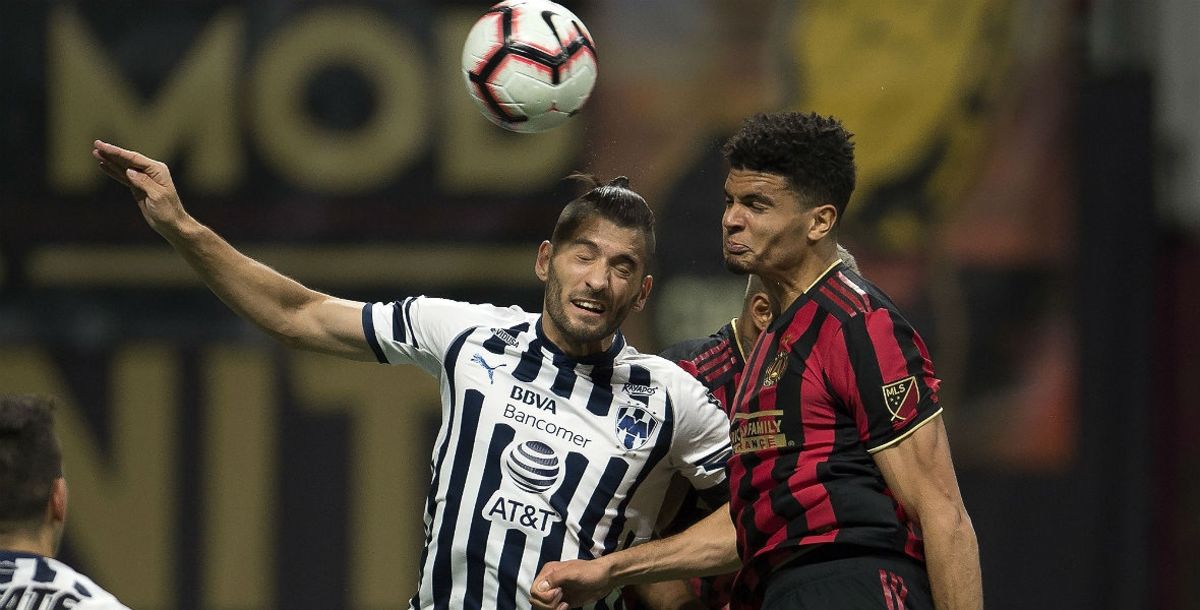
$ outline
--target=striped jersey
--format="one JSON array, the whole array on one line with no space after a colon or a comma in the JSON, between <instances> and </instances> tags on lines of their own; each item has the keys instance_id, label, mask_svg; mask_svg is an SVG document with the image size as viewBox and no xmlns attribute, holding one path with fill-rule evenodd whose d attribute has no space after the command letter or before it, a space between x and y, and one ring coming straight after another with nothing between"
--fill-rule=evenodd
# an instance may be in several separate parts
<instances>
[{"instance_id":1,"label":"striped jersey","mask_svg":"<svg viewBox=\"0 0 1200 610\"><path fill-rule=\"evenodd\" d=\"M417 593L410 599L411 608L529 608L529 586L547 561L597 557L650 539L670 479L678 472L701 490L723 483L730 447L727 416L701 385L668 360L636 352L618 332L608 351L580 358L568 357L543 335L539 316L514 307L504 308L417 296L388 304L366 304L363 309L364 334L380 363L413 363L440 379L442 418L431 461L432 480L424 516L426 538ZM615 594L595 604L596 608L621 607Z\"/></svg>"},{"instance_id":2,"label":"striped jersey","mask_svg":"<svg viewBox=\"0 0 1200 610\"><path fill-rule=\"evenodd\" d=\"M672 345L660 352L661 356L674 362L703 384L712 394L715 399L728 411L732 408L732 403L744 366L744 356L736 334L733 320L708 337L685 340Z\"/></svg>"},{"instance_id":3,"label":"striped jersey","mask_svg":"<svg viewBox=\"0 0 1200 610\"><path fill-rule=\"evenodd\" d=\"M752 604L762 593L762 581L775 566L823 544L843 544L905 554L923 562L923 544L911 521L894 499L871 455L901 441L941 412L937 396L938 384L925 344L887 296L839 261L835 263L763 332L752 351L735 400L731 431L735 454L730 460L731 512L737 531L737 544L744 566L738 577L734 598Z\"/></svg>"},{"instance_id":4,"label":"striped jersey","mask_svg":"<svg viewBox=\"0 0 1200 610\"><path fill-rule=\"evenodd\" d=\"M668 347L660 352L661 356L674 362L703 384L728 413L732 410L734 397L745 366L743 347L737 336L736 318L707 337L684 340ZM735 572L707 577L695 577L688 580L692 593L708 608L721 609L728 607ZM710 512L696 500L695 494L689 494L679 512L664 533L668 535L680 531L697 522Z\"/></svg>"},{"instance_id":5,"label":"striped jersey","mask_svg":"<svg viewBox=\"0 0 1200 610\"><path fill-rule=\"evenodd\" d=\"M26 552L0 551L0 608L18 610L130 610L113 596L98 586L90 579L63 563L52 558Z\"/></svg>"}]
</instances>

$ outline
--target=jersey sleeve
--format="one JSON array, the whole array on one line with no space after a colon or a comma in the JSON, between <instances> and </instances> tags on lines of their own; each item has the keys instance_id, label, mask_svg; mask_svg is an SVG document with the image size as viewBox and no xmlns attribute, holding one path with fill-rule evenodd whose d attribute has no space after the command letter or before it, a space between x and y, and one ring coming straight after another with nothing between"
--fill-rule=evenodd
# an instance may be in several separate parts
<instances>
[{"instance_id":1,"label":"jersey sleeve","mask_svg":"<svg viewBox=\"0 0 1200 610\"><path fill-rule=\"evenodd\" d=\"M896 311L885 307L867 312L848 323L843 330L845 353L836 356L845 366L835 366L830 381L834 391L854 416L861 441L869 452L873 453L898 443L941 412L938 397L940 381L936 376L925 344L914 328Z\"/></svg>"},{"instance_id":2,"label":"jersey sleeve","mask_svg":"<svg viewBox=\"0 0 1200 610\"><path fill-rule=\"evenodd\" d=\"M729 419L717 400L696 380L681 374L672 397L677 425L671 448L674 466L698 490L709 489L723 482L726 476L726 462L732 454L729 432Z\"/></svg>"},{"instance_id":3,"label":"jersey sleeve","mask_svg":"<svg viewBox=\"0 0 1200 610\"><path fill-rule=\"evenodd\" d=\"M482 306L451 300L419 296L389 303L369 303L364 305L362 317L364 334L378 361L385 364L416 364L432 374L437 374L450 343L462 332L480 323Z\"/></svg>"}]
</instances>

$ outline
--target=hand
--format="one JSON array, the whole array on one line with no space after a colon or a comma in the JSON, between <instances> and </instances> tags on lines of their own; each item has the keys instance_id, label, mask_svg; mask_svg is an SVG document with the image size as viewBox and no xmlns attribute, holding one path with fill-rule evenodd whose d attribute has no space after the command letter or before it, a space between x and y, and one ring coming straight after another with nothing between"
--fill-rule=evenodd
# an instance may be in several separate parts
<instances>
[{"instance_id":1,"label":"hand","mask_svg":"<svg viewBox=\"0 0 1200 610\"><path fill-rule=\"evenodd\" d=\"M582 606L601 599L609 593L613 587L609 573L601 561L570 560L565 562L548 562L534 580L530 600L533 607L537 610L565 610L569 608Z\"/></svg>"},{"instance_id":2,"label":"hand","mask_svg":"<svg viewBox=\"0 0 1200 610\"><path fill-rule=\"evenodd\" d=\"M99 162L99 166L109 177L130 188L143 216L152 228L166 237L165 231L174 231L187 216L182 205L167 166L134 151L127 150L95 139L92 154Z\"/></svg>"}]
</instances>

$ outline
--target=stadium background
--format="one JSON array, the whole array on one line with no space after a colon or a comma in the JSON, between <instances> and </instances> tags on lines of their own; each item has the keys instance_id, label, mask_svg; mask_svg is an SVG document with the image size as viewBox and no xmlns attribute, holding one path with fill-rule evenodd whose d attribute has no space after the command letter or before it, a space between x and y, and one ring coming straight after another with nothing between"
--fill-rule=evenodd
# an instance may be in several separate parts
<instances>
[{"instance_id":1,"label":"stadium background","mask_svg":"<svg viewBox=\"0 0 1200 610\"><path fill-rule=\"evenodd\" d=\"M723 174L718 146L750 112L788 108L836 114L857 134L860 180L842 236L868 276L892 294L926 336L944 381L946 414L964 495L980 538L988 608L1198 608L1200 497L1196 380L1200 259L1199 5L1187 0L844 2L822 1L614 0L568 3L592 29L600 56L600 82L587 111L565 128L542 135L509 135L485 122L471 106L457 70L460 41L487 2L25 2L0 4L0 49L5 57L0 137L8 151L0 169L0 390L56 394L73 503L63 555L136 608L399 608L415 581L430 441L438 416L437 387L414 369L353 364L282 349L222 307L144 223L126 192L105 181L88 154L91 139L104 138L169 162L189 210L237 246L316 288L362 300L390 300L419 293L539 308L541 288L531 269L536 242L549 234L558 207L575 192L559 178L575 169L629 177L658 210L661 255L651 307L627 324L633 343L647 350L713 330L736 311L742 283L720 267L718 232Z\"/></svg>"}]
</instances>

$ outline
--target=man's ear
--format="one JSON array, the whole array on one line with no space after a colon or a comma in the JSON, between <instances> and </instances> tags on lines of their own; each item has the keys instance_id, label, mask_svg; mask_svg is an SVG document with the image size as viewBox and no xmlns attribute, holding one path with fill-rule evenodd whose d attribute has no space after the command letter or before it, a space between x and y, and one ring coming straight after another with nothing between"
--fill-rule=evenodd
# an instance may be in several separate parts
<instances>
[{"instance_id":1,"label":"man's ear","mask_svg":"<svg viewBox=\"0 0 1200 610\"><path fill-rule=\"evenodd\" d=\"M836 225L838 218L836 207L831 204L816 206L812 212L812 219L807 236L809 240L814 242L819 241L831 233Z\"/></svg>"},{"instance_id":2,"label":"man's ear","mask_svg":"<svg viewBox=\"0 0 1200 610\"><path fill-rule=\"evenodd\" d=\"M535 275L544 283L548 277L548 271L553 248L552 243L545 239L539 246L535 262Z\"/></svg>"},{"instance_id":3,"label":"man's ear","mask_svg":"<svg viewBox=\"0 0 1200 610\"><path fill-rule=\"evenodd\" d=\"M764 331L770 324L774 316L770 300L765 292L757 292L751 296L750 307L750 312L753 323L760 333Z\"/></svg>"},{"instance_id":4,"label":"man's ear","mask_svg":"<svg viewBox=\"0 0 1200 610\"><path fill-rule=\"evenodd\" d=\"M642 284L633 304L632 311L641 311L644 307L652 290L653 282L653 278L651 275L647 275L642 279Z\"/></svg>"},{"instance_id":5,"label":"man's ear","mask_svg":"<svg viewBox=\"0 0 1200 610\"><path fill-rule=\"evenodd\" d=\"M60 477L53 482L49 502L49 510L51 519L55 522L60 523L65 523L67 511L68 491L65 479Z\"/></svg>"}]
</instances>

